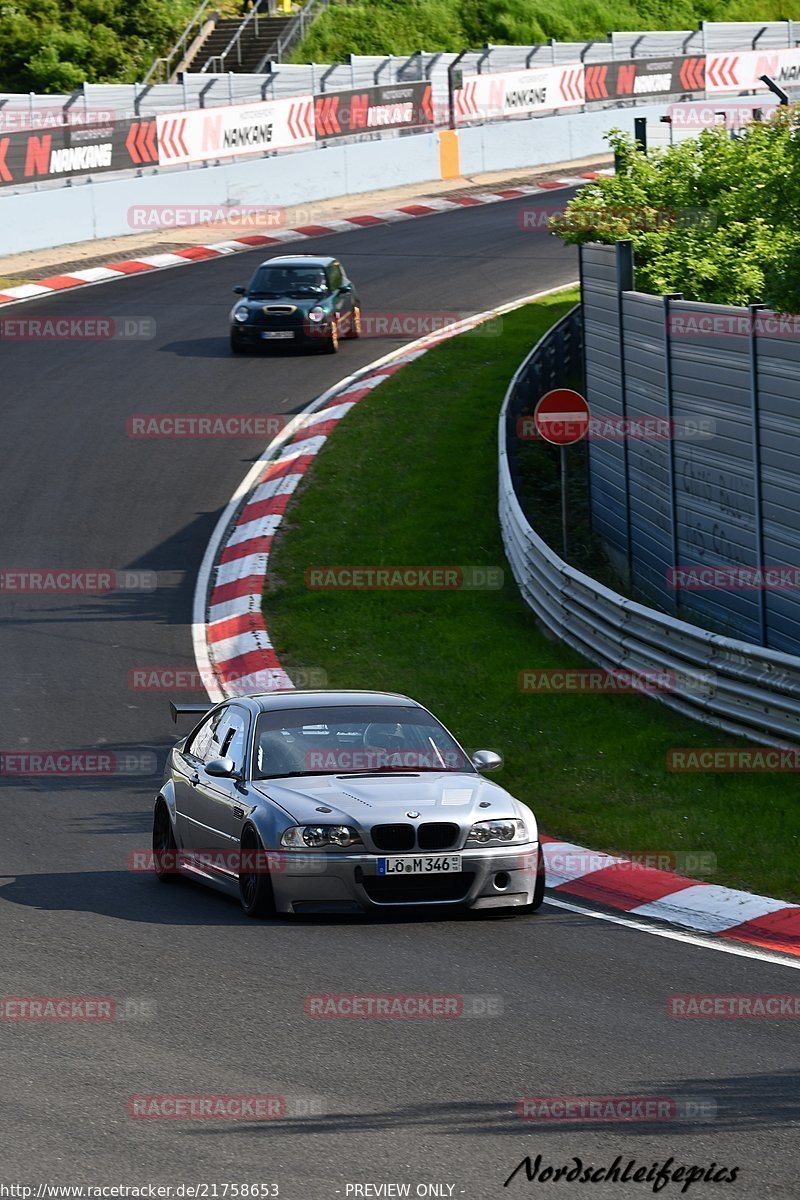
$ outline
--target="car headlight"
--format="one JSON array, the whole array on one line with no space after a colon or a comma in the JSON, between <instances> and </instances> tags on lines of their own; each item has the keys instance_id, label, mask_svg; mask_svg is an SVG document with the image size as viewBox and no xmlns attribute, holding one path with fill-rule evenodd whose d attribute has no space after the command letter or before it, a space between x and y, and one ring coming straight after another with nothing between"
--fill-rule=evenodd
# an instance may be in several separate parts
<instances>
[{"instance_id":1,"label":"car headlight","mask_svg":"<svg viewBox=\"0 0 800 1200\"><path fill-rule=\"evenodd\" d=\"M239 306L234 312L234 318L238 323L242 323L246 322L249 316L249 308L246 306Z\"/></svg>"},{"instance_id":2,"label":"car headlight","mask_svg":"<svg viewBox=\"0 0 800 1200\"><path fill-rule=\"evenodd\" d=\"M491 842L510 843L527 841L529 837L525 823L519 819L496 819L476 823L471 827L467 843L485 844Z\"/></svg>"},{"instance_id":3,"label":"car headlight","mask_svg":"<svg viewBox=\"0 0 800 1200\"><path fill-rule=\"evenodd\" d=\"M318 306L309 311L308 316L309 320L315 323L322 323L328 319L328 314L324 308Z\"/></svg>"},{"instance_id":4,"label":"car headlight","mask_svg":"<svg viewBox=\"0 0 800 1200\"><path fill-rule=\"evenodd\" d=\"M283 848L294 849L322 848L328 845L346 847L361 843L361 839L356 829L343 825L308 825L289 827L281 836L280 843Z\"/></svg>"}]
</instances>

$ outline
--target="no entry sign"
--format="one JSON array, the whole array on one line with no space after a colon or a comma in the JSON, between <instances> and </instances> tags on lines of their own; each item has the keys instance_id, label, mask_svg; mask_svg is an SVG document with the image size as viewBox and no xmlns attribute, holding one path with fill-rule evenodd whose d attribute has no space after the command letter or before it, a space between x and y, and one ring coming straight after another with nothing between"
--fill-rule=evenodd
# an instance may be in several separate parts
<instances>
[{"instance_id":1,"label":"no entry sign","mask_svg":"<svg viewBox=\"0 0 800 1200\"><path fill-rule=\"evenodd\" d=\"M548 392L539 400L534 413L535 428L543 439L554 444L564 446L580 441L589 430L589 408L586 399L574 390L559 387Z\"/></svg>"}]
</instances>

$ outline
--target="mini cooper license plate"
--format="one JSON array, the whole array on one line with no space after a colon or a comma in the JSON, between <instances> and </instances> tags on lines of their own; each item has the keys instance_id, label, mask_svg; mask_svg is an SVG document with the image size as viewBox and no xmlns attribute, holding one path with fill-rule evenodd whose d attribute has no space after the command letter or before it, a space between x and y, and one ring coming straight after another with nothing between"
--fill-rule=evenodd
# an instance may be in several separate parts
<instances>
[{"instance_id":1,"label":"mini cooper license plate","mask_svg":"<svg viewBox=\"0 0 800 1200\"><path fill-rule=\"evenodd\" d=\"M461 868L461 855L457 854L433 855L384 857L378 859L378 875L413 874L446 873L460 872Z\"/></svg>"},{"instance_id":2,"label":"mini cooper license plate","mask_svg":"<svg viewBox=\"0 0 800 1200\"><path fill-rule=\"evenodd\" d=\"M262 331L261 335L262 339L271 340L281 340L292 339L294 336L294 331L288 330L290 331Z\"/></svg>"}]
</instances>

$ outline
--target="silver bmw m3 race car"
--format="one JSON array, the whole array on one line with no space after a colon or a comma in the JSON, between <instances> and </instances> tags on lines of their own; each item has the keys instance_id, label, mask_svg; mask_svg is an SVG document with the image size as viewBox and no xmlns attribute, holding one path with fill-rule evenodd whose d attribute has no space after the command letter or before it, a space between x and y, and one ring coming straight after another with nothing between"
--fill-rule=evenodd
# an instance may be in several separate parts
<instances>
[{"instance_id":1,"label":"silver bmw m3 race car","mask_svg":"<svg viewBox=\"0 0 800 1200\"><path fill-rule=\"evenodd\" d=\"M281 691L230 698L212 707L171 704L173 718L203 712L202 720L170 752L153 816L153 865L159 879L168 883L184 873L239 898L246 915L361 912L415 905L530 912L542 905L545 881L543 857L535 817L527 807L479 773L502 768L501 756L483 749L469 757L443 725L421 705L401 695L372 691Z\"/></svg>"}]
</instances>

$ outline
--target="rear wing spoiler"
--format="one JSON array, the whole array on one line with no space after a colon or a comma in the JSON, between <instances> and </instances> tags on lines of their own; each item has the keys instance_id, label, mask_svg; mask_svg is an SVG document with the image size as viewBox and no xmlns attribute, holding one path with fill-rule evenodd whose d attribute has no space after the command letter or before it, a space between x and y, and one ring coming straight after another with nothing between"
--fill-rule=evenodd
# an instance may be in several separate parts
<instances>
[{"instance_id":1,"label":"rear wing spoiler","mask_svg":"<svg viewBox=\"0 0 800 1200\"><path fill-rule=\"evenodd\" d=\"M200 716L210 711L215 705L211 703L176 703L170 700L170 711L173 723L177 723L179 716Z\"/></svg>"}]
</instances>

